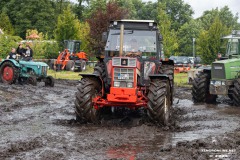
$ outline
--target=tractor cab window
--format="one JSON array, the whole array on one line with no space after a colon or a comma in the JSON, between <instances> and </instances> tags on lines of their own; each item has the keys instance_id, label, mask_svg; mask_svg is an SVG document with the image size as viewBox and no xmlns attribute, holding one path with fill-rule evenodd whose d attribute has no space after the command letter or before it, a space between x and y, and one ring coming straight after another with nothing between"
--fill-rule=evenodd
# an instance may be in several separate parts
<instances>
[{"instance_id":1,"label":"tractor cab window","mask_svg":"<svg viewBox=\"0 0 240 160\"><path fill-rule=\"evenodd\" d=\"M65 48L69 50L69 51L71 54L74 50L74 42L66 41L65 44Z\"/></svg>"},{"instance_id":2,"label":"tractor cab window","mask_svg":"<svg viewBox=\"0 0 240 160\"><path fill-rule=\"evenodd\" d=\"M123 56L126 56L132 53L135 53L143 58L156 58L157 52L156 31L150 31L132 30L126 30L124 31L123 46ZM118 56L120 48L120 31L118 30L110 30L107 42L105 48L105 49L109 54L107 55L111 56L111 52L112 53L118 53L117 56ZM117 54L112 54L114 56Z\"/></svg>"},{"instance_id":3,"label":"tractor cab window","mask_svg":"<svg viewBox=\"0 0 240 160\"><path fill-rule=\"evenodd\" d=\"M227 47L227 55L235 55L239 54L239 41L235 39L230 39L232 40L229 40Z\"/></svg>"},{"instance_id":4,"label":"tractor cab window","mask_svg":"<svg viewBox=\"0 0 240 160\"><path fill-rule=\"evenodd\" d=\"M75 42L75 47L74 45L75 49L74 47L74 53L76 53L80 52L80 42Z\"/></svg>"}]
</instances>

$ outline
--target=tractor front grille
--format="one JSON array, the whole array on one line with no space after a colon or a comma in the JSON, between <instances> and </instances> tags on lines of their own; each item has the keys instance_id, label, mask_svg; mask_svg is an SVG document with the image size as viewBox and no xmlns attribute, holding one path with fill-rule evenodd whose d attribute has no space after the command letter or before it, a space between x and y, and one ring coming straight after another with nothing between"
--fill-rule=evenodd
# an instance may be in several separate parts
<instances>
[{"instance_id":1,"label":"tractor front grille","mask_svg":"<svg viewBox=\"0 0 240 160\"><path fill-rule=\"evenodd\" d=\"M116 82L120 85L118 86L116 87L126 87L131 88L133 87L134 77L134 69L130 68L114 68L114 79L113 77L114 82Z\"/></svg>"},{"instance_id":2,"label":"tractor front grille","mask_svg":"<svg viewBox=\"0 0 240 160\"><path fill-rule=\"evenodd\" d=\"M42 75L47 75L47 71L48 67L46 66L42 66Z\"/></svg>"},{"instance_id":3,"label":"tractor front grille","mask_svg":"<svg viewBox=\"0 0 240 160\"><path fill-rule=\"evenodd\" d=\"M212 77L210 78L217 79L225 79L226 77L224 64L217 63L213 63L212 66Z\"/></svg>"},{"instance_id":4,"label":"tractor front grille","mask_svg":"<svg viewBox=\"0 0 240 160\"><path fill-rule=\"evenodd\" d=\"M136 67L137 59L136 58L122 57L114 57L112 60L112 65L115 66L121 66L132 67Z\"/></svg>"}]
</instances>

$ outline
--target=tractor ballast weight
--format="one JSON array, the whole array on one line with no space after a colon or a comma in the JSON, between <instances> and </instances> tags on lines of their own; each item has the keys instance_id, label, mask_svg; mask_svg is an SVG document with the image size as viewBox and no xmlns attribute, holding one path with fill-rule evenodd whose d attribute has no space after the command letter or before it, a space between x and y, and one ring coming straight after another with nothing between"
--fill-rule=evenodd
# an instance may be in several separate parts
<instances>
[{"instance_id":1,"label":"tractor ballast weight","mask_svg":"<svg viewBox=\"0 0 240 160\"><path fill-rule=\"evenodd\" d=\"M150 20L120 20L111 22L107 34L103 33L106 40L105 53L104 58L99 60L94 69L94 74L80 74L82 77L77 90L75 104L77 121L78 120L96 123L100 123L101 109L109 107L113 107L117 108L122 107L126 107L132 109L145 108L148 112L149 117L155 122L159 124L167 125L169 122L170 115L173 98L173 77L174 65L173 61L164 61L160 60L161 54L161 36L155 22ZM138 42L138 47L134 46L134 42Z\"/></svg>"},{"instance_id":2,"label":"tractor ballast weight","mask_svg":"<svg viewBox=\"0 0 240 160\"><path fill-rule=\"evenodd\" d=\"M51 64L50 65L52 69L58 70L77 71L84 71L86 68L86 62L88 61L87 54L84 52L80 50L80 48L81 42L78 40L64 40L64 51L60 52L60 53L56 60L52 60Z\"/></svg>"},{"instance_id":3,"label":"tractor ballast weight","mask_svg":"<svg viewBox=\"0 0 240 160\"><path fill-rule=\"evenodd\" d=\"M38 80L39 81L44 81L46 86L54 87L54 80L52 76L48 76L47 74L48 66L46 63L42 62L27 61L10 59L4 59L0 64L0 78L1 82L9 84L13 84L17 81L21 81L27 82L33 85L37 85Z\"/></svg>"},{"instance_id":4,"label":"tractor ballast weight","mask_svg":"<svg viewBox=\"0 0 240 160\"><path fill-rule=\"evenodd\" d=\"M194 103L200 103L204 102L209 103L215 103L218 95L224 95L229 96L235 106L240 106L240 66L240 30L233 30L231 34L222 38L228 40L226 52L225 56L218 60L212 63L211 69L205 69L194 79L192 89L192 94Z\"/></svg>"}]
</instances>

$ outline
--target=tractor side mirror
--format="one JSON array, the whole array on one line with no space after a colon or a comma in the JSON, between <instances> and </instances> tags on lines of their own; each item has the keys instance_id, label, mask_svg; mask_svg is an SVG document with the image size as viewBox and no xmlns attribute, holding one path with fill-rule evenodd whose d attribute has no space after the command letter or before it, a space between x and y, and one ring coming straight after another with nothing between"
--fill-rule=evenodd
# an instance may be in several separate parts
<instances>
[{"instance_id":1,"label":"tractor side mirror","mask_svg":"<svg viewBox=\"0 0 240 160\"><path fill-rule=\"evenodd\" d=\"M103 32L102 35L102 41L105 42L107 41L107 32Z\"/></svg>"}]
</instances>

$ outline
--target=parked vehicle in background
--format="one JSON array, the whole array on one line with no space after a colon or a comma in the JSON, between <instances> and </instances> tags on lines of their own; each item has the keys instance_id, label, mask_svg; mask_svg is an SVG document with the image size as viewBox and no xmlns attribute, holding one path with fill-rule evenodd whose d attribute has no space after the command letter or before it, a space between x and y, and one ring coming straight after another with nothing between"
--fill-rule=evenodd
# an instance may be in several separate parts
<instances>
[{"instance_id":1,"label":"parked vehicle in background","mask_svg":"<svg viewBox=\"0 0 240 160\"><path fill-rule=\"evenodd\" d=\"M234 30L231 35L222 38L228 39L228 41L226 53L226 57L217 61L213 61L211 69L204 69L201 73L197 75L193 82L192 93L194 103L204 102L209 103L214 103L218 95L227 95L233 102L234 106L240 106L240 66L240 49L239 51L240 45L240 30Z\"/></svg>"},{"instance_id":2,"label":"parked vehicle in background","mask_svg":"<svg viewBox=\"0 0 240 160\"><path fill-rule=\"evenodd\" d=\"M65 48L64 51L61 52L56 60L52 60L50 64L50 68L55 70L59 70L76 71L84 71L86 68L86 62L88 61L87 54L84 52L80 50L80 46L81 42L78 40L65 40L64 43Z\"/></svg>"},{"instance_id":3,"label":"parked vehicle in background","mask_svg":"<svg viewBox=\"0 0 240 160\"><path fill-rule=\"evenodd\" d=\"M189 70L190 70L191 67L189 59L187 56L172 56L168 59L170 59L174 61L174 72L176 73L180 73L185 72L185 73Z\"/></svg>"}]
</instances>

